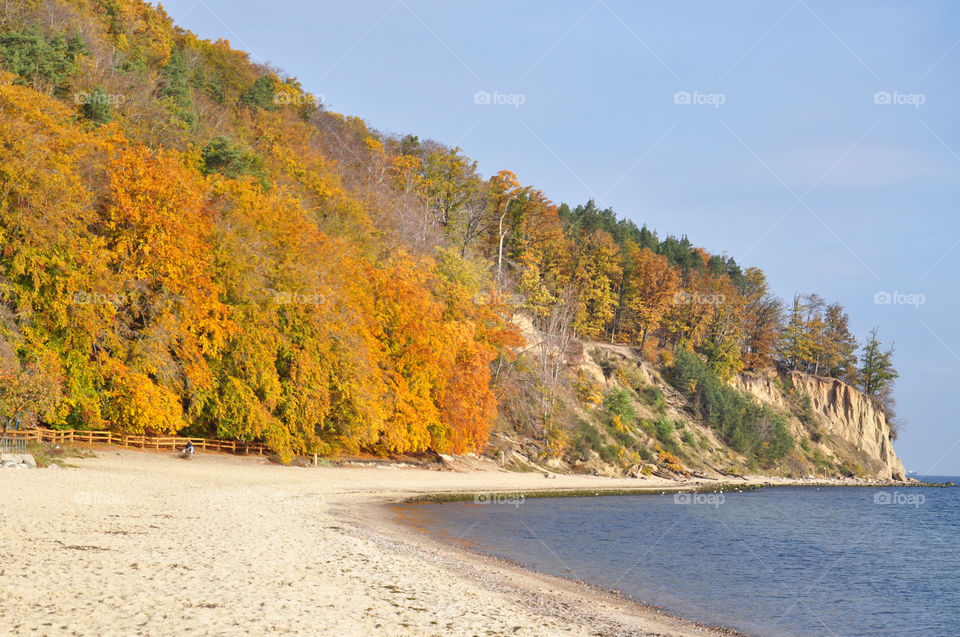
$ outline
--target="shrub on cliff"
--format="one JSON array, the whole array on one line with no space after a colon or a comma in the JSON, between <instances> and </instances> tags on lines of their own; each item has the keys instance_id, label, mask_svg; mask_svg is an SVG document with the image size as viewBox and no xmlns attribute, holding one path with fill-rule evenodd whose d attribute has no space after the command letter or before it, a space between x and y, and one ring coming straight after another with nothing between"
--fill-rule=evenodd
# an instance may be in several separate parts
<instances>
[{"instance_id":1,"label":"shrub on cliff","mask_svg":"<svg viewBox=\"0 0 960 637\"><path fill-rule=\"evenodd\" d=\"M757 404L732 387L723 383L697 355L688 350L680 350L668 376L670 382L692 402L697 414L718 431L728 445L752 459L768 464L780 459L793 448L794 440L787 429L785 416L771 409Z\"/></svg>"},{"instance_id":2,"label":"shrub on cliff","mask_svg":"<svg viewBox=\"0 0 960 637\"><path fill-rule=\"evenodd\" d=\"M604 406L611 418L618 416L623 423L628 426L633 424L636 414L628 392L622 389L615 389L606 394L604 401Z\"/></svg>"},{"instance_id":3,"label":"shrub on cliff","mask_svg":"<svg viewBox=\"0 0 960 637\"><path fill-rule=\"evenodd\" d=\"M656 386L647 386L641 391L639 393L640 398L648 405L661 414L665 413L666 407L666 401L662 392Z\"/></svg>"}]
</instances>

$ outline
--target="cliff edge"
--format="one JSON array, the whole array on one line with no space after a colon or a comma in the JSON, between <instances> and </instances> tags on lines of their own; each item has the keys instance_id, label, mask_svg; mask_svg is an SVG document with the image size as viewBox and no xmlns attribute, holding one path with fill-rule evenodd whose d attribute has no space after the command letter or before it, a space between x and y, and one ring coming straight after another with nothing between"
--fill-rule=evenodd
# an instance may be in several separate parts
<instances>
[{"instance_id":1,"label":"cliff edge","mask_svg":"<svg viewBox=\"0 0 960 637\"><path fill-rule=\"evenodd\" d=\"M905 480L905 470L893 447L890 422L879 402L840 380L791 371L775 374L743 374L734 381L745 391L760 401L773 407L789 412L796 402L794 395L800 399L800 416L794 420L794 434L803 436L831 451L837 446L869 468L869 476L884 479Z\"/></svg>"}]
</instances>

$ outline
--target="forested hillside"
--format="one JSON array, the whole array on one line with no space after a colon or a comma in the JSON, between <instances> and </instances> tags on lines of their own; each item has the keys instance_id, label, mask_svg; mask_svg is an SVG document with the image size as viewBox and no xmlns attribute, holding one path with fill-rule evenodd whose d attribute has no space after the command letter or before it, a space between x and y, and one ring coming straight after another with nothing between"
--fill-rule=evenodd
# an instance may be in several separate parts
<instances>
[{"instance_id":1,"label":"forested hillside","mask_svg":"<svg viewBox=\"0 0 960 637\"><path fill-rule=\"evenodd\" d=\"M539 441L545 455L571 454L583 436L583 405L621 401L617 395L594 397L568 361L578 342L591 340L633 346L697 406L722 405L701 415L726 438L725 420L753 409L726 382L743 371L779 367L840 379L873 395L892 411L892 349L883 349L874 333L860 352L843 306L800 294L786 306L771 293L764 273L681 238L665 237L594 205L560 206L507 170L485 177L462 151L433 141L382 134L355 117L330 112L282 71L255 64L225 41L209 42L176 27L162 10L134 0L26 0L0 3L0 407L7 422L140 433L177 432L266 442L281 454L356 452L481 452L495 429ZM794 448L786 428L744 423L738 430L753 460L772 465Z\"/></svg>"}]
</instances>

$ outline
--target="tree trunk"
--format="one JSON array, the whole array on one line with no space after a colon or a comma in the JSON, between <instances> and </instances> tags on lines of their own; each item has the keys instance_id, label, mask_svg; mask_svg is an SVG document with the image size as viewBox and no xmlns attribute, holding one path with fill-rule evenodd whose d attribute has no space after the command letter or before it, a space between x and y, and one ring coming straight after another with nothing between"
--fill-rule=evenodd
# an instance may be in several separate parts
<instances>
[{"instance_id":1,"label":"tree trunk","mask_svg":"<svg viewBox=\"0 0 960 637\"><path fill-rule=\"evenodd\" d=\"M498 260L496 281L499 288L501 282L501 276L503 252L503 243L505 238L505 234L503 230L503 225L506 212L500 217L498 231L499 236L498 253Z\"/></svg>"},{"instance_id":2,"label":"tree trunk","mask_svg":"<svg viewBox=\"0 0 960 637\"><path fill-rule=\"evenodd\" d=\"M504 222L509 211L509 207L514 197L512 196L507 199L502 212L499 218L498 231L499 238L498 253L497 276L497 280L498 288L501 283L501 275L503 255L503 244L505 239L506 233L504 229Z\"/></svg>"}]
</instances>

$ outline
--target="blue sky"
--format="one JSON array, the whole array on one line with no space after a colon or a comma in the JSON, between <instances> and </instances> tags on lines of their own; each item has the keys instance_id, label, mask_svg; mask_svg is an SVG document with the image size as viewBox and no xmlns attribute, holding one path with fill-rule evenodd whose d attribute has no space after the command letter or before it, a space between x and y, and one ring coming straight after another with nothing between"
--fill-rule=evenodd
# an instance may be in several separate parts
<instances>
[{"instance_id":1,"label":"blue sky","mask_svg":"<svg viewBox=\"0 0 960 637\"><path fill-rule=\"evenodd\" d=\"M960 264L960 119L956 118L960 69L960 5L948 1L915 3L878 1L770 0L737 2L527 1L372 0L361 2L305 2L239 3L232 0L173 0L162 4L177 23L205 38L221 38L296 77L332 110L361 117L379 131L414 134L463 148L487 176L505 167L558 202L581 203L590 198L662 234L687 234L694 243L764 269L778 294L789 300L795 292L816 292L847 307L859 336L878 324L882 341L897 343L898 411L909 422L895 446L908 469L960 476L960 435L955 408L960 369L960 294L954 278ZM889 292L892 303L876 303L878 292Z\"/></svg>"}]
</instances>

